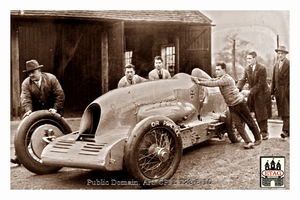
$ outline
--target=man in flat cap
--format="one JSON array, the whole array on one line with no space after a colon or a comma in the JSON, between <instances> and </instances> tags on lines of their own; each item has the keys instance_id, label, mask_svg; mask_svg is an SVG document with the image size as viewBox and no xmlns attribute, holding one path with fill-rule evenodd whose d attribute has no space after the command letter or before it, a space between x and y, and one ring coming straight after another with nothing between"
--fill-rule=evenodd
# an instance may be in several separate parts
<instances>
[{"instance_id":1,"label":"man in flat cap","mask_svg":"<svg viewBox=\"0 0 300 200\"><path fill-rule=\"evenodd\" d=\"M65 98L64 92L57 78L53 75L49 73L42 72L41 69L44 66L39 64L36 60L30 60L26 62L26 68L23 72L28 74L28 77L22 82L21 93L21 104L25 112L22 119L30 115L33 111L42 110L46 109L53 113L57 113L61 114ZM20 163L17 157L11 159L11 162L16 164L20 164Z\"/></svg>"},{"instance_id":2,"label":"man in flat cap","mask_svg":"<svg viewBox=\"0 0 300 200\"><path fill-rule=\"evenodd\" d=\"M285 46L280 46L274 51L276 51L278 59L273 69L273 74L271 88L271 90L272 100L275 96L277 105L278 116L281 116L283 121L282 132L280 136L283 138L289 137L290 133L289 132L290 121L289 117L290 107L290 101L289 103L290 97L289 89L290 85L290 61L285 56L289 53Z\"/></svg>"}]
</instances>

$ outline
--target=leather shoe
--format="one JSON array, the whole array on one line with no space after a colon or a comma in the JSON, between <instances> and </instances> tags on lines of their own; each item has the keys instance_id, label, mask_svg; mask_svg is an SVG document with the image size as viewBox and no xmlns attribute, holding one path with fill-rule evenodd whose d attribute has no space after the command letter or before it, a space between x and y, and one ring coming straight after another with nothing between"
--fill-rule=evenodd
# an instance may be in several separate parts
<instances>
[{"instance_id":1,"label":"leather shoe","mask_svg":"<svg viewBox=\"0 0 300 200\"><path fill-rule=\"evenodd\" d=\"M266 135L261 138L264 140L268 140L268 135Z\"/></svg>"},{"instance_id":2,"label":"leather shoe","mask_svg":"<svg viewBox=\"0 0 300 200\"><path fill-rule=\"evenodd\" d=\"M262 141L262 139L258 140L255 140L254 144L252 145L256 146L259 145Z\"/></svg>"},{"instance_id":3,"label":"leather shoe","mask_svg":"<svg viewBox=\"0 0 300 200\"><path fill-rule=\"evenodd\" d=\"M17 157L13 158L11 158L10 161L11 163L21 165L21 163Z\"/></svg>"},{"instance_id":4,"label":"leather shoe","mask_svg":"<svg viewBox=\"0 0 300 200\"><path fill-rule=\"evenodd\" d=\"M245 150L246 149L250 149L253 148L254 144L251 142L250 142L244 145Z\"/></svg>"},{"instance_id":5,"label":"leather shoe","mask_svg":"<svg viewBox=\"0 0 300 200\"><path fill-rule=\"evenodd\" d=\"M289 134L286 132L284 131L280 134L281 138L284 138L289 137Z\"/></svg>"},{"instance_id":6,"label":"leather shoe","mask_svg":"<svg viewBox=\"0 0 300 200\"><path fill-rule=\"evenodd\" d=\"M270 134L266 132L266 134L264 131L262 134L261 132L262 138L263 140L267 140L269 135Z\"/></svg>"}]
</instances>

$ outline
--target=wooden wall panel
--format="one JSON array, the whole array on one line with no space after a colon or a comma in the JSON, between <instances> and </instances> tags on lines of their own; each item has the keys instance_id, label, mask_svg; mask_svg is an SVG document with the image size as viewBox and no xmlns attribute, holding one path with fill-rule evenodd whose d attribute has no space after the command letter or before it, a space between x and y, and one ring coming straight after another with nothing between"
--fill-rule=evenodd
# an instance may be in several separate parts
<instances>
[{"instance_id":1,"label":"wooden wall panel","mask_svg":"<svg viewBox=\"0 0 300 200\"><path fill-rule=\"evenodd\" d=\"M78 45L73 56L70 60L65 69L64 74L63 83L66 96L65 112L64 112L66 116L80 116L88 104L90 104L93 100L102 95L101 58L101 28L94 26L79 26L75 27L69 26L64 26L62 29L68 36L70 39L77 31L77 34L82 34L79 36ZM66 45L64 41L62 41L62 45Z\"/></svg>"},{"instance_id":2,"label":"wooden wall panel","mask_svg":"<svg viewBox=\"0 0 300 200\"><path fill-rule=\"evenodd\" d=\"M53 73L53 66L54 52L56 41L56 36L55 27L52 25L43 25L41 26L34 25L30 26L21 26L18 28L19 32L19 48L20 52L19 57L20 71L22 72L26 67L26 61L32 59L36 59L40 64L44 66L42 70L46 72ZM20 78L21 82L27 77L27 73L20 73Z\"/></svg>"},{"instance_id":3,"label":"wooden wall panel","mask_svg":"<svg viewBox=\"0 0 300 200\"><path fill-rule=\"evenodd\" d=\"M102 94L101 61L101 31L100 26L84 25L85 24L73 25L75 24L36 23L32 22L18 27L19 59L19 78L20 82L19 87L20 89L22 81L27 77L27 74L22 72L25 68L26 61L32 59L36 59L40 64L44 65L42 71L51 73L57 76L64 90L66 97L64 112L64 116L80 116L87 105L96 98ZM75 39L78 43L76 48L72 48L64 46L69 43L65 40L72 40L76 34L76 32L82 36L80 40ZM69 51L75 49L75 51L70 53ZM61 36L66 33L65 37ZM63 37L65 41L61 41ZM63 66L62 70L59 68Z\"/></svg>"},{"instance_id":4,"label":"wooden wall panel","mask_svg":"<svg viewBox=\"0 0 300 200\"><path fill-rule=\"evenodd\" d=\"M111 90L117 88L118 83L120 79L124 76L124 68L125 64L124 53L125 52L124 45L124 22L119 22L113 24L108 33L108 44L109 44L108 48L108 52L109 58L108 56L109 68L109 73L108 71L109 79L109 89Z\"/></svg>"}]
</instances>

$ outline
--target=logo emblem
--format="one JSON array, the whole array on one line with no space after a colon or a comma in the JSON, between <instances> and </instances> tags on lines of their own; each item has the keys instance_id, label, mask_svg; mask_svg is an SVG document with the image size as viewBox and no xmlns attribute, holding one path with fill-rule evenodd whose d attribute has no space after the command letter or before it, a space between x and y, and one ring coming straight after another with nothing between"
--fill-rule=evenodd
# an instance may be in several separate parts
<instances>
[{"instance_id":1,"label":"logo emblem","mask_svg":"<svg viewBox=\"0 0 300 200\"><path fill-rule=\"evenodd\" d=\"M285 172L284 174L285 166L285 157L283 156L261 156L260 159L260 186L264 188L281 187L285 187Z\"/></svg>"}]
</instances>

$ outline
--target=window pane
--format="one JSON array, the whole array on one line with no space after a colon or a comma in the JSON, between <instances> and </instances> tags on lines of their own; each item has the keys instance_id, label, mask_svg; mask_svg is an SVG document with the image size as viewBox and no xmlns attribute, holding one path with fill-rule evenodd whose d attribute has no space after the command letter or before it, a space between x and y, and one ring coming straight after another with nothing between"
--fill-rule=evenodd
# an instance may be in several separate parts
<instances>
[{"instance_id":1,"label":"window pane","mask_svg":"<svg viewBox=\"0 0 300 200\"><path fill-rule=\"evenodd\" d=\"M165 48L165 64L167 68L173 77L174 74L175 66L175 46L169 46Z\"/></svg>"},{"instance_id":2,"label":"window pane","mask_svg":"<svg viewBox=\"0 0 300 200\"><path fill-rule=\"evenodd\" d=\"M132 56L133 52L131 51L126 51L125 54L125 64L131 64L132 62Z\"/></svg>"}]
</instances>

